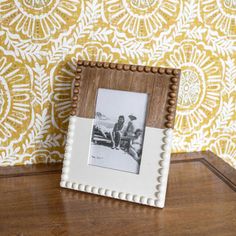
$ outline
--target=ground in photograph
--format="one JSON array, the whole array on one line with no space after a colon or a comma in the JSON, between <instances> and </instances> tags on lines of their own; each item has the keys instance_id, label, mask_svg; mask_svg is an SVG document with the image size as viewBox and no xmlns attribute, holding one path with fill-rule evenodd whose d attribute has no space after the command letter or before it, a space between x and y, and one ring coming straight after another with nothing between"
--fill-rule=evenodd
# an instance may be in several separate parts
<instances>
[{"instance_id":1,"label":"ground in photograph","mask_svg":"<svg viewBox=\"0 0 236 236\"><path fill-rule=\"evenodd\" d=\"M91 146L92 151L93 149L93 153L91 155L90 164L97 166L118 170L134 173L138 174L139 170L139 163L135 160L134 160L132 156L126 152L120 149L121 150L112 149L111 147L92 143Z\"/></svg>"}]
</instances>

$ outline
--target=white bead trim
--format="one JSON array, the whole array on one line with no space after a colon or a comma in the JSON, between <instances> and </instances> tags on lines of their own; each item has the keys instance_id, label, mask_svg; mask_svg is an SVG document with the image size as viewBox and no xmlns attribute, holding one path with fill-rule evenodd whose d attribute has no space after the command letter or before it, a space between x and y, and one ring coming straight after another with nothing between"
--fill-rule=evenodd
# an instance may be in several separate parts
<instances>
[{"instance_id":1,"label":"white bead trim","mask_svg":"<svg viewBox=\"0 0 236 236\"><path fill-rule=\"evenodd\" d=\"M161 147L162 151L161 155L161 159L158 164L157 175L157 182L155 196L157 198L147 198L143 196L133 195L129 193L119 192L110 189L98 188L94 186L74 183L68 181L68 175L72 149L76 117L72 116L70 119L69 126L68 130L69 130L67 139L67 143L65 151L65 158L63 164L62 175L60 185L61 187L65 187L67 188L81 191L100 195L138 203L156 207L160 207L160 203L164 203L165 194L161 194L166 190L167 179L168 173L169 157L171 149L171 144L173 132L172 128L163 130L164 137L163 140L163 144Z\"/></svg>"}]
</instances>

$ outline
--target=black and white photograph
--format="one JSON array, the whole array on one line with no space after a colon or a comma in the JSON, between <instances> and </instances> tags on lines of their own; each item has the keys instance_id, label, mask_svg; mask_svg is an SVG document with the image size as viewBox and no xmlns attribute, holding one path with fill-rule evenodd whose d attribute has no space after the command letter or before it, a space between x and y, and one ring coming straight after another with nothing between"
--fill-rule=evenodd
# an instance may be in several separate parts
<instances>
[{"instance_id":1,"label":"black and white photograph","mask_svg":"<svg viewBox=\"0 0 236 236\"><path fill-rule=\"evenodd\" d=\"M91 165L123 171L138 174L140 167L142 154L145 125L146 111L148 99L148 95L144 93L129 92L125 91L106 89L99 88L98 90L95 113L91 142L89 160L89 164Z\"/></svg>"}]
</instances>

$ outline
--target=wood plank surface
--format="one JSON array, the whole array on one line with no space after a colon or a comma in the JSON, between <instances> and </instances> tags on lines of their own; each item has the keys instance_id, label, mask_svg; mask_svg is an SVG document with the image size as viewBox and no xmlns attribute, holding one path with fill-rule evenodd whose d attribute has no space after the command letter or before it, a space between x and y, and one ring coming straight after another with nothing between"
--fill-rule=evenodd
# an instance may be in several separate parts
<instances>
[{"instance_id":1,"label":"wood plank surface","mask_svg":"<svg viewBox=\"0 0 236 236\"><path fill-rule=\"evenodd\" d=\"M151 67L146 72L144 66L125 65L130 68L133 67L140 69L132 69L124 70L124 65L112 63L112 68L108 67L104 68L101 66L105 63L95 62L100 66L87 66L92 63L87 61L85 62L80 62L83 64L78 66L77 73L75 80L79 81L78 86L74 86L74 98L72 106L74 115L86 118L94 118L95 116L97 92L99 88L145 93L148 95L146 126L160 128L170 128L174 126L174 120L175 116L180 76L180 71L173 68L163 68L161 73L157 72L159 68L155 67L156 71L155 73L151 71ZM178 74L175 75L176 71Z\"/></svg>"},{"instance_id":2,"label":"wood plank surface","mask_svg":"<svg viewBox=\"0 0 236 236\"><path fill-rule=\"evenodd\" d=\"M236 223L236 201L235 182L236 171L228 165L209 152L202 152L189 154L173 154L170 172L166 203L166 207L162 209L155 208L98 196L60 188L59 185L60 179L61 165L41 165L21 167L0 168L0 236L17 235L21 236L32 235L74 235L78 236L83 235L90 236L105 235L126 235L130 236L137 235L172 235L215 235L235 235Z\"/></svg>"}]
</instances>

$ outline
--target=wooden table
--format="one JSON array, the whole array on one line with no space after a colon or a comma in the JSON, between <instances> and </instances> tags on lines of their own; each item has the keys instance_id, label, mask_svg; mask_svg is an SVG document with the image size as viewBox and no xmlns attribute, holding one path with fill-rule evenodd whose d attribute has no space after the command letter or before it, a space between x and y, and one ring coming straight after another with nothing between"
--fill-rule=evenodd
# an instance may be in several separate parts
<instances>
[{"instance_id":1,"label":"wooden table","mask_svg":"<svg viewBox=\"0 0 236 236\"><path fill-rule=\"evenodd\" d=\"M173 154L171 163L166 205L165 209L159 209L74 191L65 189L59 188L61 165L38 165L22 167L10 167L0 168L0 236L17 235L21 236L32 235L91 235L95 236L100 235L128 235L132 236L139 235L181 235L215 235L229 235L236 236L236 171L232 168L209 152L200 152L188 154Z\"/></svg>"}]
</instances>

